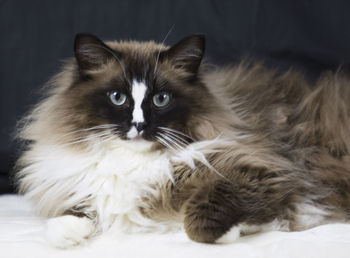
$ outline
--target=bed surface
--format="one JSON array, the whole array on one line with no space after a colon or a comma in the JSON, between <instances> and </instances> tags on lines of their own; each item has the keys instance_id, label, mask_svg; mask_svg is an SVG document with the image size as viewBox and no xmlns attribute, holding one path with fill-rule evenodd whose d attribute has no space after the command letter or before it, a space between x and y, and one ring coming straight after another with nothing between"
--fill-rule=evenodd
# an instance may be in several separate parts
<instances>
[{"instance_id":1,"label":"bed surface","mask_svg":"<svg viewBox=\"0 0 350 258\"><path fill-rule=\"evenodd\" d=\"M62 257L67 258L72 257L76 258L133 257L179 257L183 258L192 257L213 257L217 258L230 257L258 258L262 257L273 258L285 258L289 257L302 258L322 257L343 258L350 258L350 224L333 224L320 226L303 232L269 232L243 237L235 243L226 245L211 245L195 243L189 240L184 233L153 234L118 236L105 235L98 237L84 246L66 250L62 250L51 247L45 240L45 221L32 213L30 205L23 197L14 195L1 195L0 200L0 258L21 257L49 258Z\"/></svg>"}]
</instances>

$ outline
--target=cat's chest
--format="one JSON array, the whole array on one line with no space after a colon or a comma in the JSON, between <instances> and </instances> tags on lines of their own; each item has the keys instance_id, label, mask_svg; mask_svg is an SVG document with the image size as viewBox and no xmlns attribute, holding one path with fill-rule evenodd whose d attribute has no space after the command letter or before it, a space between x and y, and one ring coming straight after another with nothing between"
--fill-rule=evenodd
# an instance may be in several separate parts
<instances>
[{"instance_id":1,"label":"cat's chest","mask_svg":"<svg viewBox=\"0 0 350 258\"><path fill-rule=\"evenodd\" d=\"M111 150L99 155L101 156L91 164L89 170L93 170L94 177L91 182L95 190L93 196L91 203L103 223L102 227L106 229L113 223L118 220L122 225L135 224L142 224L143 218L140 218L139 205L142 200L142 196L147 195L150 191L155 196L157 190L150 186L157 185L165 184L171 177L172 169L168 154L160 152L140 152L124 148L119 148Z\"/></svg>"}]
</instances>

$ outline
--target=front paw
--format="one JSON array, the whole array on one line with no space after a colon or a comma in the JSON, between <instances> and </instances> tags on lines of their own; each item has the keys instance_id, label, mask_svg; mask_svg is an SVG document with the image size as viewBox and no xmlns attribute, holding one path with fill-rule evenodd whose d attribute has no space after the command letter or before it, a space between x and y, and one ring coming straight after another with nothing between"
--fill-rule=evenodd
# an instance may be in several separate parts
<instances>
[{"instance_id":1,"label":"front paw","mask_svg":"<svg viewBox=\"0 0 350 258\"><path fill-rule=\"evenodd\" d=\"M233 230L232 226L238 222L240 216L232 204L231 192L230 185L219 183L221 184L214 184L211 186L203 188L192 197L187 206L185 216L184 225L186 232L190 239L199 242L209 243L222 242L220 239L228 234L231 239L239 237L239 229Z\"/></svg>"},{"instance_id":2,"label":"front paw","mask_svg":"<svg viewBox=\"0 0 350 258\"><path fill-rule=\"evenodd\" d=\"M71 215L66 215L59 217L51 218L47 220L46 229L46 235L50 243L54 246L60 248L67 248L85 243L90 236L95 232L95 226L92 220L86 217L79 217Z\"/></svg>"},{"instance_id":3,"label":"front paw","mask_svg":"<svg viewBox=\"0 0 350 258\"><path fill-rule=\"evenodd\" d=\"M191 212L186 215L184 223L185 229L187 234L190 239L197 242L210 243L220 242L221 237L223 237L230 229L232 225L229 218L223 218L222 214L218 214L210 205L206 204L198 205L197 209ZM238 239L240 232L236 233Z\"/></svg>"}]
</instances>

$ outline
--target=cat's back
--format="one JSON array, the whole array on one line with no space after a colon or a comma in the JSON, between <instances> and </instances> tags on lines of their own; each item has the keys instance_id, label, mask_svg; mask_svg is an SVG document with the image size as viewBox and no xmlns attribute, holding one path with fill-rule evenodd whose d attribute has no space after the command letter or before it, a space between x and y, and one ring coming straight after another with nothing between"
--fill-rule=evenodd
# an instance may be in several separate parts
<instances>
[{"instance_id":1,"label":"cat's back","mask_svg":"<svg viewBox=\"0 0 350 258\"><path fill-rule=\"evenodd\" d=\"M301 73L291 70L283 73L267 68L261 63L251 63L243 61L238 65L215 69L205 75L205 82L214 95L220 99L219 103L223 103L248 124L250 128L255 128L261 130L261 128L275 124L277 125L286 122L290 113L302 100L307 95L311 92L310 87L304 78Z\"/></svg>"},{"instance_id":2,"label":"cat's back","mask_svg":"<svg viewBox=\"0 0 350 258\"><path fill-rule=\"evenodd\" d=\"M292 141L298 145L309 146L326 146L333 153L339 154L343 153L348 154L350 149L350 102L350 74L341 70L334 72L328 71L321 74L319 78L312 82L306 80L302 73L292 70L282 73L266 68L262 63L253 63L243 62L235 66L215 69L205 75L204 80L211 92L218 98L219 102L229 107L231 111L245 121L250 129L268 134L278 134L283 138Z\"/></svg>"}]
</instances>

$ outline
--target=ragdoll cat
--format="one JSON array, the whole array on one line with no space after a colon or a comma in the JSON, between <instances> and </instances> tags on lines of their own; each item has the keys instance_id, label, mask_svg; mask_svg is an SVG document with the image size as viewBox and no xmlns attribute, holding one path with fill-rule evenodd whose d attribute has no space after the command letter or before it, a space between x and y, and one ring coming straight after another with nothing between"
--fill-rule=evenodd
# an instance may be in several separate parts
<instances>
[{"instance_id":1,"label":"ragdoll cat","mask_svg":"<svg viewBox=\"0 0 350 258\"><path fill-rule=\"evenodd\" d=\"M202 63L206 39L200 35L191 35L170 47L152 42L103 42L91 34L77 34L75 41L75 59L68 60L60 73L51 80L46 96L23 121L18 136L28 144L17 164L19 191L31 199L40 215L48 217L47 228L48 239L56 246L65 247L82 243L90 237L107 231L134 232L185 230L190 239L201 242L222 243L234 241L239 235L264 230L301 230L325 223L348 221L350 214L350 122L350 78L341 72L324 74L314 85L308 85L301 75L295 72L278 74L258 64L242 63L233 67L215 68Z\"/></svg>"}]
</instances>

